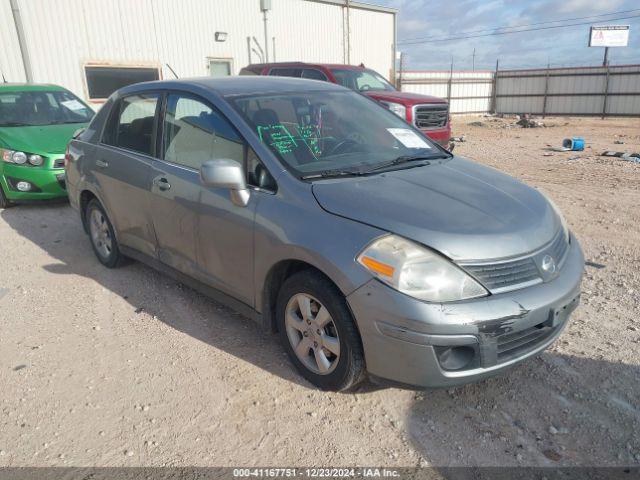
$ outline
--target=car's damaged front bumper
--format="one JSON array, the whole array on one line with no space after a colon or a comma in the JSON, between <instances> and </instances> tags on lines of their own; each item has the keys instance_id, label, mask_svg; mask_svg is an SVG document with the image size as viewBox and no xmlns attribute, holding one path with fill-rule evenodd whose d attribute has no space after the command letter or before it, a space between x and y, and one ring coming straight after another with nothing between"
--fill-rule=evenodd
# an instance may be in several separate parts
<instances>
[{"instance_id":1,"label":"car's damaged front bumper","mask_svg":"<svg viewBox=\"0 0 640 480\"><path fill-rule=\"evenodd\" d=\"M578 242L573 239L561 272L554 280L523 289L462 302L437 304L420 301L398 292L376 280L371 280L347 297L361 334L368 372L374 376L400 383L420 387L444 387L473 382L495 374L523 360L541 352L557 339L579 301L580 287L584 266L584 257Z\"/></svg>"}]
</instances>

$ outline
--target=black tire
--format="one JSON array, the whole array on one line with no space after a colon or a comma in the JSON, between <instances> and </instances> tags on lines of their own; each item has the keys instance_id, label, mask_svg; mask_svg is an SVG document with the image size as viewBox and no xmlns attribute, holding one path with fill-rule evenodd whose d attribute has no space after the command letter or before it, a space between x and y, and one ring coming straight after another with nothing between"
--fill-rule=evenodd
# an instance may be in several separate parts
<instances>
[{"instance_id":1,"label":"black tire","mask_svg":"<svg viewBox=\"0 0 640 480\"><path fill-rule=\"evenodd\" d=\"M3 209L8 208L14 205L12 202L7 199L4 193L2 186L0 184L0 209Z\"/></svg>"},{"instance_id":2,"label":"black tire","mask_svg":"<svg viewBox=\"0 0 640 480\"><path fill-rule=\"evenodd\" d=\"M114 231L113 227L104 209L98 200L93 199L86 205L85 217L87 224L87 229L90 239L92 247L96 256L101 263L108 268L116 268L126 263L126 258L121 253ZM106 239L110 241L110 248L103 248L100 242L93 233L91 224L94 211L105 221L101 223L105 230Z\"/></svg>"},{"instance_id":3,"label":"black tire","mask_svg":"<svg viewBox=\"0 0 640 480\"><path fill-rule=\"evenodd\" d=\"M361 340L353 318L344 297L337 287L323 275L312 270L304 270L293 275L286 280L280 289L277 300L276 312L279 336L284 347L291 360L303 377L316 386L324 390L335 391L343 391L355 386L365 378L365 364ZM289 338L285 319L287 306L299 293L311 296L327 309L333 322L339 343L339 356L335 359L337 363L329 373L322 374L314 372L301 361L296 354ZM312 351L307 352L311 358Z\"/></svg>"}]
</instances>

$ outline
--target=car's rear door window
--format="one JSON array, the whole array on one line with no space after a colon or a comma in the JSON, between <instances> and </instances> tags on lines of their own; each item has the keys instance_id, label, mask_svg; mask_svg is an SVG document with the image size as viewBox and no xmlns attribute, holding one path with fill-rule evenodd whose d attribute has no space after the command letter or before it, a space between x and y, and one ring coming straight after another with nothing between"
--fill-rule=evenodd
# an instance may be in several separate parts
<instances>
[{"instance_id":1,"label":"car's rear door window","mask_svg":"<svg viewBox=\"0 0 640 480\"><path fill-rule=\"evenodd\" d=\"M276 68L272 68L269 73L270 76L280 76L300 78L302 74L302 68L292 68L278 67Z\"/></svg>"},{"instance_id":2,"label":"car's rear door window","mask_svg":"<svg viewBox=\"0 0 640 480\"><path fill-rule=\"evenodd\" d=\"M154 155L155 119L159 101L159 93L147 93L128 96L120 100L115 106L114 116L107 127L103 140L104 143L150 156Z\"/></svg>"},{"instance_id":3,"label":"car's rear door window","mask_svg":"<svg viewBox=\"0 0 640 480\"><path fill-rule=\"evenodd\" d=\"M324 81L328 81L328 79L325 74L321 71L317 69L311 68L306 68L302 70L302 78Z\"/></svg>"}]
</instances>

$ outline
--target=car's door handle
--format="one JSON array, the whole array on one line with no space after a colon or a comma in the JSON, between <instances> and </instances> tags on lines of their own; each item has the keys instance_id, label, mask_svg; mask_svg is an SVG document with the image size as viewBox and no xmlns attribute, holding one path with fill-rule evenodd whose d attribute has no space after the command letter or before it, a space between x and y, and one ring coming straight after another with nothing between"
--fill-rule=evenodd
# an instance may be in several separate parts
<instances>
[{"instance_id":1,"label":"car's door handle","mask_svg":"<svg viewBox=\"0 0 640 480\"><path fill-rule=\"evenodd\" d=\"M96 160L95 165L99 168L107 168L109 164L108 163L108 162L101 160Z\"/></svg>"},{"instance_id":2,"label":"car's door handle","mask_svg":"<svg viewBox=\"0 0 640 480\"><path fill-rule=\"evenodd\" d=\"M164 191L168 190L172 187L171 186L167 179L163 177L154 180L154 184L158 187L159 190Z\"/></svg>"}]
</instances>

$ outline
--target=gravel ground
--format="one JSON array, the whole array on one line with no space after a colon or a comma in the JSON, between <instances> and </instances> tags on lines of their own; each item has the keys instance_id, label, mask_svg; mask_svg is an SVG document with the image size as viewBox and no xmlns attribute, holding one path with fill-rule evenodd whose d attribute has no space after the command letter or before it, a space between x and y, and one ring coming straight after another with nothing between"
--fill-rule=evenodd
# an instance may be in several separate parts
<instances>
[{"instance_id":1,"label":"gravel ground","mask_svg":"<svg viewBox=\"0 0 640 480\"><path fill-rule=\"evenodd\" d=\"M275 336L264 334L248 320L140 264L109 271L97 263L75 213L66 205L22 206L0 211L0 391L0 466L291 466L386 465L390 466L519 465L553 466L640 465L640 273L640 164L598 157L600 150L640 151L640 119L548 119L549 128L509 128L513 120L478 117L455 117L455 135L465 135L466 141L457 145L456 152L498 168L550 193L581 241L590 264L586 270L583 301L562 338L543 355L488 381L455 389L419 392L366 385L354 393L335 394L316 391L293 371ZM585 152L551 153L545 149L571 135L583 135L589 145Z\"/></svg>"}]
</instances>

